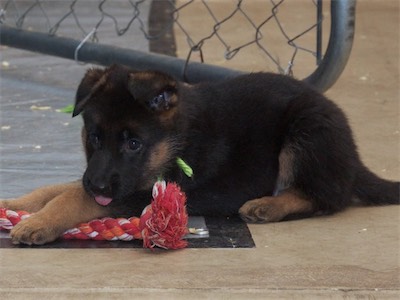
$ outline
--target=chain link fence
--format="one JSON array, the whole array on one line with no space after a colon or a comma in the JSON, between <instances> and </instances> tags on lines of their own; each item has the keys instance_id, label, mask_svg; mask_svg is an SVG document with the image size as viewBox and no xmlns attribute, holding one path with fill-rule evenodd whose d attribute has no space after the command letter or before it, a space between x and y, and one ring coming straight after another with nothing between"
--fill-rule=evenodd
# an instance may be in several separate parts
<instances>
[{"instance_id":1,"label":"chain link fence","mask_svg":"<svg viewBox=\"0 0 400 300\"><path fill-rule=\"evenodd\" d=\"M66 1L58 0L0 0L0 24L29 32L43 32L49 37L66 37L79 41L74 50L74 59L82 60L81 50L90 43L109 44L144 52L149 51L182 58L184 62L179 68L184 78L190 62L194 61L232 68L237 68L243 71L270 71L293 75L300 78L304 78L311 74L321 63L327 48L331 25L330 5L323 5L323 0L208 0L139 0L72 0ZM260 56L266 65L260 65L252 61L260 61ZM149 42L138 42L138 38ZM339 0L333 2L348 2ZM148 44L149 48L142 47Z\"/></svg>"}]
</instances>

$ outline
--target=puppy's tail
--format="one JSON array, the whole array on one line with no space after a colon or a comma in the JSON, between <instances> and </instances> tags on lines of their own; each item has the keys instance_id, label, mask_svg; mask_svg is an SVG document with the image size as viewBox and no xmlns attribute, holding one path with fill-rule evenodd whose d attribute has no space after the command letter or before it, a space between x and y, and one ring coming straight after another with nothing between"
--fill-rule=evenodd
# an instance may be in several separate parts
<instances>
[{"instance_id":1,"label":"puppy's tail","mask_svg":"<svg viewBox=\"0 0 400 300\"><path fill-rule=\"evenodd\" d=\"M354 184L353 193L361 203L366 204L375 205L396 204L400 204L400 182L396 182L388 180L383 179L379 177L370 171L364 166L362 166L357 174Z\"/></svg>"}]
</instances>

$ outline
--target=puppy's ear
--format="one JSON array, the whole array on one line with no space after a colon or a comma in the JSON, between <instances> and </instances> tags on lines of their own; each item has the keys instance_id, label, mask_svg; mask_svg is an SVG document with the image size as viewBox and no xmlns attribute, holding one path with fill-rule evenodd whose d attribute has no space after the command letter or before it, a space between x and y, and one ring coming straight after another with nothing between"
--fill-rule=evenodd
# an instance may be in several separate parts
<instances>
[{"instance_id":1,"label":"puppy's ear","mask_svg":"<svg viewBox=\"0 0 400 300\"><path fill-rule=\"evenodd\" d=\"M88 101L98 89L98 88L104 84L106 80L105 75L105 70L98 68L92 68L87 71L78 88L75 99L75 105L74 110L72 116L74 117L78 115L83 111L84 107Z\"/></svg>"},{"instance_id":2,"label":"puppy's ear","mask_svg":"<svg viewBox=\"0 0 400 300\"><path fill-rule=\"evenodd\" d=\"M169 75L158 72L147 71L147 72L130 73L128 80L128 89L134 99L144 106L150 111L155 112L161 112L168 111L175 107L178 103L177 90L177 82L171 77Z\"/></svg>"}]
</instances>

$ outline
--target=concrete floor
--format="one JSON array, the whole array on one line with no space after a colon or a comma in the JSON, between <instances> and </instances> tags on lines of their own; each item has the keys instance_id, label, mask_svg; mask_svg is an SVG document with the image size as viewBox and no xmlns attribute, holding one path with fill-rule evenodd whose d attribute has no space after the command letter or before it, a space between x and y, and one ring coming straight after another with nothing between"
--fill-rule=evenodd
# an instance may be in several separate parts
<instances>
[{"instance_id":1,"label":"concrete floor","mask_svg":"<svg viewBox=\"0 0 400 300\"><path fill-rule=\"evenodd\" d=\"M250 299L398 299L400 295L400 206L352 208L333 216L263 225L249 225L257 247L249 249L189 249L178 251L149 251L134 249L0 249L0 299L56 298L61 299ZM1 71L1 126L7 126L1 132L1 197L15 196L39 185L73 179L82 171L74 169L82 159L79 146L79 121L53 111L30 111L31 105L49 105L53 108L62 107L72 101L74 90L82 75L85 67L66 61L8 48L1 48L2 61L6 61L11 65ZM382 177L400 180L399 120L399 4L397 0L379 1L359 1L357 9L357 28L352 55L345 71L335 86L327 92L347 113L353 128L362 158L371 169ZM62 160L53 160L53 149L65 154ZM179 46L184 44L177 30L178 53L183 56ZM247 60L243 57L234 67L242 68ZM218 63L220 59L212 55L207 58ZM46 134L39 134L39 128L46 128ZM262 64L257 59L248 63ZM12 159L19 153L20 160Z\"/></svg>"}]
</instances>

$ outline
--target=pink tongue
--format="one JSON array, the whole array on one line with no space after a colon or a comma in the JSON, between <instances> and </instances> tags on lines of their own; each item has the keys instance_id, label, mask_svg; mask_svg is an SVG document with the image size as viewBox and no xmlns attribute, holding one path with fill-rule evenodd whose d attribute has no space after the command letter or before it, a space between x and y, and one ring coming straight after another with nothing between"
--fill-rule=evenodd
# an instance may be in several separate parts
<instances>
[{"instance_id":1,"label":"pink tongue","mask_svg":"<svg viewBox=\"0 0 400 300\"><path fill-rule=\"evenodd\" d=\"M95 196L95 201L99 204L103 206L106 206L112 202L112 198L106 197L99 195L100 196Z\"/></svg>"}]
</instances>

